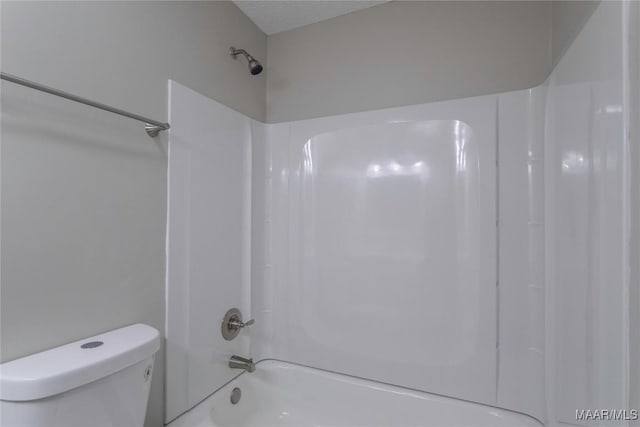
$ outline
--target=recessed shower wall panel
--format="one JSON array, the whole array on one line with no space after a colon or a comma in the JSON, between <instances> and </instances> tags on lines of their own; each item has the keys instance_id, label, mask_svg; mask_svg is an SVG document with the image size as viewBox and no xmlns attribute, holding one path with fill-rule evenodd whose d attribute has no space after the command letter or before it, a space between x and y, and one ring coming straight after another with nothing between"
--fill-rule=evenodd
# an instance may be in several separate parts
<instances>
[{"instance_id":1,"label":"recessed shower wall panel","mask_svg":"<svg viewBox=\"0 0 640 427\"><path fill-rule=\"evenodd\" d=\"M549 380L547 389L550 405L550 426L559 423L595 425L600 421L576 421L576 409L602 408L633 409L636 404L629 401L628 317L629 263L628 247L629 231L628 205L629 201L628 160L629 136L625 131L625 117L628 99L624 68L627 31L626 2L602 2L550 76L547 107L547 125L545 143L545 197L547 224L547 315ZM627 421L620 420L607 423L611 425L628 425Z\"/></svg>"},{"instance_id":2,"label":"recessed shower wall panel","mask_svg":"<svg viewBox=\"0 0 640 427\"><path fill-rule=\"evenodd\" d=\"M287 143L273 143L274 159L286 164L288 203L276 203L273 209L289 218L276 221L275 227L288 223L285 235L273 235L274 263L281 265L275 281L287 286L275 286L273 304L275 357L329 370L486 403L495 403L496 389L496 132L496 97L485 97L291 123Z\"/></svg>"},{"instance_id":3,"label":"recessed shower wall panel","mask_svg":"<svg viewBox=\"0 0 640 427\"><path fill-rule=\"evenodd\" d=\"M273 357L276 346L277 331L273 323L275 312L277 288L284 283L277 277L285 267L281 262L277 262L273 244L287 234L287 225L282 213L286 204L288 174L282 159L276 156L283 150L273 150L272 145L287 142L289 127L285 124L272 124L268 125L252 121L252 209L251 252L251 298L252 314L257 322L251 329L251 355L257 360Z\"/></svg>"},{"instance_id":4,"label":"recessed shower wall panel","mask_svg":"<svg viewBox=\"0 0 640 427\"><path fill-rule=\"evenodd\" d=\"M166 348L167 366L166 389L166 421L173 419L196 404L240 372L227 367L232 354L249 356L249 335L245 329L232 341L226 341L221 335L221 323L228 309L235 307L241 310L245 320L250 319L249 292L250 249L251 121L245 116L172 81L170 87L171 126L169 152L168 240L167 249L167 307Z\"/></svg>"},{"instance_id":5,"label":"recessed shower wall panel","mask_svg":"<svg viewBox=\"0 0 640 427\"><path fill-rule=\"evenodd\" d=\"M544 271L544 117L546 86L533 89L502 94L498 96L498 115L499 143L498 157L499 175L498 189L499 193L499 259L498 350L499 354L498 377L498 405L530 414L541 420L545 418L544 381L545 364L544 305L545 290Z\"/></svg>"}]
</instances>

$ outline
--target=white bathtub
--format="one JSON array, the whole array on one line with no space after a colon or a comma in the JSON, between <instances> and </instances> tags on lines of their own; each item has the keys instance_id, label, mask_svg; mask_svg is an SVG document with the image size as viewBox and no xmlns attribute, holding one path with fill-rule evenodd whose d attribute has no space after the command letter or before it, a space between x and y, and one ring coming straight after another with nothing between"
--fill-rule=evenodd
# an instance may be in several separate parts
<instances>
[{"instance_id":1,"label":"white bathtub","mask_svg":"<svg viewBox=\"0 0 640 427\"><path fill-rule=\"evenodd\" d=\"M242 374L195 407L169 424L170 427L276 426L391 426L508 427L541 427L540 423L528 416L505 410L383 384L278 361L266 360L257 364L255 373ZM230 402L231 391L238 386L242 393L240 401L235 405Z\"/></svg>"}]
</instances>

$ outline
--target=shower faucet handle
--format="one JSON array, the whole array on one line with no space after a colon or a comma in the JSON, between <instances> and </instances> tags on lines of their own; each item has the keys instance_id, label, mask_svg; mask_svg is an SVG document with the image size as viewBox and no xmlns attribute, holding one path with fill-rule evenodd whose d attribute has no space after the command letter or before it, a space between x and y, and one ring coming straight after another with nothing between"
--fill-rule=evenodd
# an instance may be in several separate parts
<instances>
[{"instance_id":1,"label":"shower faucet handle","mask_svg":"<svg viewBox=\"0 0 640 427\"><path fill-rule=\"evenodd\" d=\"M232 340L239 334L240 330L255 323L254 318L244 323L243 321L241 312L236 308L232 308L226 313L222 322L221 329L221 333L225 340Z\"/></svg>"},{"instance_id":2,"label":"shower faucet handle","mask_svg":"<svg viewBox=\"0 0 640 427\"><path fill-rule=\"evenodd\" d=\"M229 321L229 327L233 329L239 329L243 328L247 326L250 326L255 323L255 322L254 318L246 322L242 322L242 321L237 319L233 319Z\"/></svg>"}]
</instances>

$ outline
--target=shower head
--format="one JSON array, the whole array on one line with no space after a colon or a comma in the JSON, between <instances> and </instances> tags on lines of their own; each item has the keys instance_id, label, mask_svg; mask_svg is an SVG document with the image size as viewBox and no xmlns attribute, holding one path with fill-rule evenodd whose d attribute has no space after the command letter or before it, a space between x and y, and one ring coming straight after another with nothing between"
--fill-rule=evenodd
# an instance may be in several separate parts
<instances>
[{"instance_id":1,"label":"shower head","mask_svg":"<svg viewBox=\"0 0 640 427\"><path fill-rule=\"evenodd\" d=\"M262 73L263 67L260 62L243 49L237 49L233 47L230 47L231 55L236 60L237 55L241 54L245 56L248 62L248 66L249 70L252 75L256 75Z\"/></svg>"}]
</instances>

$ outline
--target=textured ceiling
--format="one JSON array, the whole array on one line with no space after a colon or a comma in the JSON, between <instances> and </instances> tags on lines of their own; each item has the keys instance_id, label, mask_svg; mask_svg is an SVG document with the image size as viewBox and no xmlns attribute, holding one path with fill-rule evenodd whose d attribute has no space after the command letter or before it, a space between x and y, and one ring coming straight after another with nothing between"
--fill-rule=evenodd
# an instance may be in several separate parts
<instances>
[{"instance_id":1,"label":"textured ceiling","mask_svg":"<svg viewBox=\"0 0 640 427\"><path fill-rule=\"evenodd\" d=\"M312 0L283 1L273 0L234 0L235 4L264 32L269 35L314 23L387 2L388 0L383 1L361 0L353 1L331 0L320 1Z\"/></svg>"}]
</instances>

